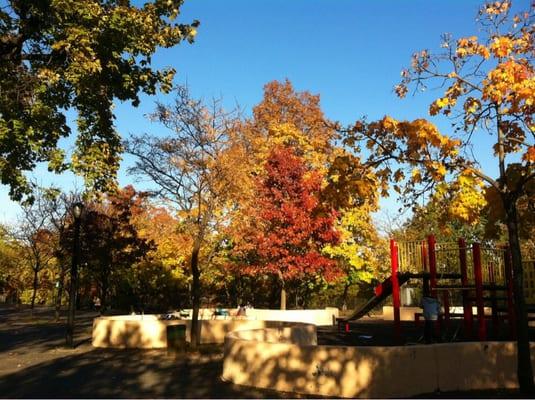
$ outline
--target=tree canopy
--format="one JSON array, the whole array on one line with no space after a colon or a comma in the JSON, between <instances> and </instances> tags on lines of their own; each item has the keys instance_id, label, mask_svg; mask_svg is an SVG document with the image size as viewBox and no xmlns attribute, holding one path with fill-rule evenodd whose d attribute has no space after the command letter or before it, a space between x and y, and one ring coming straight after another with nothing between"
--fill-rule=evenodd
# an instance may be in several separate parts
<instances>
[{"instance_id":1,"label":"tree canopy","mask_svg":"<svg viewBox=\"0 0 535 400\"><path fill-rule=\"evenodd\" d=\"M170 90L175 71L172 67L156 71L151 66L151 59L157 48L174 46L183 40L193 41L199 23L181 24L175 22L183 0L155 0L138 7L125 0L10 0L0 11L0 181L10 187L10 198L18 200L31 195L31 186L23 172L32 171L38 162L46 162L50 171L60 172L69 167L84 176L88 186L105 190L113 187L122 149L120 137L114 126L113 100L130 101L135 107L140 103L139 93L155 94L158 87L166 93ZM65 114L68 109L75 109L78 115L76 147L70 161L65 159L65 153L58 145L59 139L72 133Z\"/></svg>"}]
</instances>

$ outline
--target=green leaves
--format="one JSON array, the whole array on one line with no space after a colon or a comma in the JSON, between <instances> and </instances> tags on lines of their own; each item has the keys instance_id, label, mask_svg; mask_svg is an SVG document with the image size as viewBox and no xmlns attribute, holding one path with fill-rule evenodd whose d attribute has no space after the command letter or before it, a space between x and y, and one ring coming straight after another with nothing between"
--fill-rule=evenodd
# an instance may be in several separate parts
<instances>
[{"instance_id":1,"label":"green leaves","mask_svg":"<svg viewBox=\"0 0 535 400\"><path fill-rule=\"evenodd\" d=\"M49 169L58 173L67 167L63 153L57 148L59 139L71 133L64 114L66 109L73 108L78 112L78 127L79 135L71 166L74 171L83 175L87 185L95 189L105 190L114 184L122 150L119 136L114 127L113 100L130 101L136 107L139 103L139 91L151 95L159 89L167 93L171 90L175 71L171 67L156 71L150 67L152 56L158 47L171 47L185 39L192 43L199 23L181 24L173 22L179 13L182 0L158 0L136 7L125 1L95 0L29 0L6 7L0 15L0 167L1 182L10 186L10 196L18 201L29 193L29 186L24 176L24 171L31 171L39 161L49 162Z\"/></svg>"}]
</instances>

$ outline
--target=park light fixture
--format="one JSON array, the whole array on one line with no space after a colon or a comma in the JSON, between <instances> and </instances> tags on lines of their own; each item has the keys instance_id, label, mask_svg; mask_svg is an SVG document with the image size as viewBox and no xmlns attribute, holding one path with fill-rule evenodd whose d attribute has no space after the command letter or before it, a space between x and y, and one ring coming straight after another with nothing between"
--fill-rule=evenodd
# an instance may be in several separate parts
<instances>
[{"instance_id":1,"label":"park light fixture","mask_svg":"<svg viewBox=\"0 0 535 400\"><path fill-rule=\"evenodd\" d=\"M75 347L74 342L74 329L75 319L78 272L78 268L80 261L80 234L81 218L84 206L82 202L75 202L72 207L72 211L74 218L74 234L71 269L70 280L69 307L68 314L66 338L66 343L68 347L73 348Z\"/></svg>"},{"instance_id":2,"label":"park light fixture","mask_svg":"<svg viewBox=\"0 0 535 400\"><path fill-rule=\"evenodd\" d=\"M79 202L73 204L73 209L72 207L74 217L78 220L81 216L83 211L84 206L83 203Z\"/></svg>"}]
</instances>

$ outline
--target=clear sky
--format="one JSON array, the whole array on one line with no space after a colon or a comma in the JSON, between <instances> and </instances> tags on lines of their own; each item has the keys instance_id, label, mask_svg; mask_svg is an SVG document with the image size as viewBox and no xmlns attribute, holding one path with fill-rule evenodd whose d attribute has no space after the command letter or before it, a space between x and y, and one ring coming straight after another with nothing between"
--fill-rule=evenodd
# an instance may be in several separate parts
<instances>
[{"instance_id":1,"label":"clear sky","mask_svg":"<svg viewBox=\"0 0 535 400\"><path fill-rule=\"evenodd\" d=\"M409 65L412 52L424 49L439 50L441 33L450 32L454 37L478 35L475 18L482 1L467 0L198 0L186 0L179 20L186 23L198 18L201 22L195 44L183 43L172 49L160 49L153 58L154 66L172 66L177 70L176 83L187 83L194 96L202 97L223 96L229 106L237 102L248 113L262 98L263 84L273 80L290 79L297 90L306 90L321 95L322 108L329 119L349 123L364 115L373 120L387 114L399 119L426 117L429 103L440 93L432 91L402 100L395 97L392 87L399 82L401 69ZM149 124L144 116L152 110L156 100L166 100L164 96L144 97L141 105L136 109L128 103L116 105L117 127L123 136L145 132L158 133L159 126ZM48 174L45 168L39 168L31 175L42 184L56 183L67 190L75 185L82 188L82 182L69 173L59 176ZM477 144L484 169L492 175L497 175L489 149L491 145L490 137L481 132ZM0 186L0 222L14 221L18 206L8 199L6 187ZM119 179L122 186L133 182L133 177L127 175L125 168L132 160L125 156ZM446 133L449 129L449 122L442 117L430 118ZM512 9L528 9L530 0L515 0ZM395 200L384 201L384 209L397 210ZM73 140L65 140L64 145L68 148Z\"/></svg>"}]
</instances>

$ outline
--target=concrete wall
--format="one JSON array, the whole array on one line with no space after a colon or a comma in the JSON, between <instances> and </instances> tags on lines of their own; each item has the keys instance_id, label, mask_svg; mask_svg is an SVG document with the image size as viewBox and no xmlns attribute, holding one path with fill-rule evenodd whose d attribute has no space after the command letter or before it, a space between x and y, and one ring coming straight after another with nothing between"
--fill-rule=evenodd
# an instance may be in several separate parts
<instances>
[{"instance_id":1,"label":"concrete wall","mask_svg":"<svg viewBox=\"0 0 535 400\"><path fill-rule=\"evenodd\" d=\"M317 326L327 326L334 325L339 315L339 312L338 308L331 308L329 307L324 309L290 310L251 309L247 309L247 317L258 320L271 321L299 322L313 324Z\"/></svg>"},{"instance_id":2,"label":"concrete wall","mask_svg":"<svg viewBox=\"0 0 535 400\"><path fill-rule=\"evenodd\" d=\"M138 348L167 348L167 335L166 330L168 325L186 325L186 336L189 341L191 329L191 320L160 320L157 315L126 315L120 316L99 317L93 320L92 343L94 347ZM308 323L312 320L314 325L326 324L328 320L332 325L332 316L337 315L338 309L333 309L328 311L324 310L283 311L279 310L258 310L253 314L248 310L249 315L245 318L219 317L215 319L206 319L200 320L200 333L201 343L224 343L225 335L230 332L238 330L251 330L263 328L275 328L287 326L290 321ZM208 310L203 315L212 315ZM281 322L275 319L281 317Z\"/></svg>"},{"instance_id":3,"label":"concrete wall","mask_svg":"<svg viewBox=\"0 0 535 400\"><path fill-rule=\"evenodd\" d=\"M324 309L288 310L270 309L254 309L256 308L247 309L247 319L269 321L274 321L297 322L313 324L317 326L327 326L334 325L336 320L339 316L339 312L338 308L332 307L327 307ZM204 308L199 310L199 319L212 319L215 309L213 308ZM235 316L237 312L237 309L225 309L228 310L231 316ZM218 316L217 319L225 319L225 317ZM192 313L192 309L187 309L188 312Z\"/></svg>"},{"instance_id":4,"label":"concrete wall","mask_svg":"<svg viewBox=\"0 0 535 400\"><path fill-rule=\"evenodd\" d=\"M233 383L277 390L333 397L405 397L436 391L508 388L516 388L516 347L513 342L462 343L391 347L363 347L317 346L290 340L291 334L285 333L285 340L273 344L274 335L266 332L269 342L261 339L262 334L240 331L230 333L225 340L225 353L222 379Z\"/></svg>"}]
</instances>

